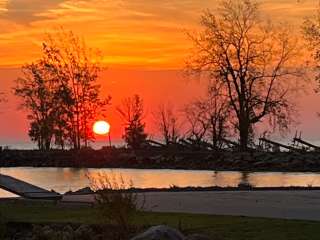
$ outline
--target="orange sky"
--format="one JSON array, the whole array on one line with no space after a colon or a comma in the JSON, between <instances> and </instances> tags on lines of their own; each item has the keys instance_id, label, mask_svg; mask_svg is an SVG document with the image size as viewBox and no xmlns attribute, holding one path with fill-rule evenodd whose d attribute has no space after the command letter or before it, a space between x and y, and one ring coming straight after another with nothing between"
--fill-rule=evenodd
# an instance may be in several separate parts
<instances>
[{"instance_id":1,"label":"orange sky","mask_svg":"<svg viewBox=\"0 0 320 240\"><path fill-rule=\"evenodd\" d=\"M114 113L114 108L122 98L135 93L141 94L145 100L147 111L151 112L151 108L161 102L174 102L178 108L200 94L202 87L197 81L191 82L183 78L179 71L183 66L191 44L185 34L185 30L196 30L201 12L208 8L214 10L217 4L217 0L81 0L0 0L0 91L5 90L8 94L9 102L0 108L0 144L27 140L26 132L27 126L24 113L17 111L17 99L10 94L13 82L19 75L19 67L23 64L37 58L40 53L39 49L44 33L53 31L60 26L72 30L77 34L83 36L89 46L100 48L105 55L104 62L108 70L102 74L99 80L103 87L103 93L110 93L113 98L113 105L110 111L110 119L116 139L121 137L121 127ZM318 2L317 0L267 0L260 3L265 15L270 17L274 21L283 21L293 25L299 32L299 26L305 17L313 14ZM300 102L302 106L301 119L302 125L298 127L310 138L318 140L312 129L318 125L316 115L318 98L311 90L307 96L302 97ZM307 109L303 105L308 105ZM152 128L150 123L148 127Z\"/></svg>"},{"instance_id":2,"label":"orange sky","mask_svg":"<svg viewBox=\"0 0 320 240\"><path fill-rule=\"evenodd\" d=\"M190 44L184 32L198 27L198 21L202 11L208 8L214 10L217 4L218 0L88 0L84 1L73 0L0 0L0 66L18 66L35 58L39 55L39 48L44 33L52 31L59 26L63 26L67 29L71 29L76 33L84 37L90 46L97 47L103 51L106 57L104 61L109 67L120 66L127 68L138 68L165 69L180 68ZM262 2L261 9L271 18L275 21L286 21L294 25L301 23L304 16L311 15L317 5L318 0L267 0Z\"/></svg>"}]
</instances>

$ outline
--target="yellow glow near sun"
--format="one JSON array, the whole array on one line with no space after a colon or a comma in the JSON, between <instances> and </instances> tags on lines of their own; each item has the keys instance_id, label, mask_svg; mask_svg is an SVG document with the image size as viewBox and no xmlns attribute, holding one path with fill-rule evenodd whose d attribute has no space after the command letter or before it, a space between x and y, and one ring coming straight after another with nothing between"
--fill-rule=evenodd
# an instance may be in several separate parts
<instances>
[{"instance_id":1,"label":"yellow glow near sun","mask_svg":"<svg viewBox=\"0 0 320 240\"><path fill-rule=\"evenodd\" d=\"M105 135L109 133L110 129L110 124L105 121L98 121L94 123L93 128L94 133L100 135Z\"/></svg>"}]
</instances>

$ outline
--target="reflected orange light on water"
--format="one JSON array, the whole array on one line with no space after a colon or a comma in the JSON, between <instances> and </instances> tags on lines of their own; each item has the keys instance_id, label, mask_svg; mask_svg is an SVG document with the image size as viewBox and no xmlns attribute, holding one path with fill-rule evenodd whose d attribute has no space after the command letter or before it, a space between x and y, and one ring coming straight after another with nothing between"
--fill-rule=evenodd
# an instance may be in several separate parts
<instances>
[{"instance_id":1,"label":"reflected orange light on water","mask_svg":"<svg viewBox=\"0 0 320 240\"><path fill-rule=\"evenodd\" d=\"M75 191L90 185L89 177L99 177L108 175L112 179L113 174L118 180L121 175L126 184L132 180L134 187L141 188L166 188L174 186L183 187L191 186L192 187L207 187L211 186L230 187L236 187L240 183L246 182L256 187L282 187L295 186L308 187L306 186L320 187L320 174L314 173L243 173L239 172L207 171L168 170L132 169L87 169L65 168L1 168L1 173L7 175L11 176L49 190L53 189L58 192L64 193L70 190ZM13 196L6 192L0 191L0 197Z\"/></svg>"}]
</instances>

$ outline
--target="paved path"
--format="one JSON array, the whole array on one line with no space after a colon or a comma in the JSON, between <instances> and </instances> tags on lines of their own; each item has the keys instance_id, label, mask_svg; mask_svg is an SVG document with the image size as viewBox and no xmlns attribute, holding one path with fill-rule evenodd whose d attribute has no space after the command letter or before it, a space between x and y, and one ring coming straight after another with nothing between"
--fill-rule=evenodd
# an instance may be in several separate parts
<instances>
[{"instance_id":1,"label":"paved path","mask_svg":"<svg viewBox=\"0 0 320 240\"><path fill-rule=\"evenodd\" d=\"M248 216L257 217L263 217L291 219L315 220L320 221L320 191L231 191L224 192L161 192L145 193L146 203L146 209L156 212L172 212L195 213L221 215ZM95 199L93 195L82 195L80 196L64 196L63 201L78 201L91 202Z\"/></svg>"}]
</instances>

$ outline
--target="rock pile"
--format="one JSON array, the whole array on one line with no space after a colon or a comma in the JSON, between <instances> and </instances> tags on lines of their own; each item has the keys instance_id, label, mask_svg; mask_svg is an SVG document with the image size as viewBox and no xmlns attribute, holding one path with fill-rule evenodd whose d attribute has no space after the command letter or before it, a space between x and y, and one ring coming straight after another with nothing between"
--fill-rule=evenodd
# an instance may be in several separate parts
<instances>
[{"instance_id":1,"label":"rock pile","mask_svg":"<svg viewBox=\"0 0 320 240\"><path fill-rule=\"evenodd\" d=\"M222 170L245 171L320 171L320 152L263 152L259 151L253 152L241 152L221 151L217 152L211 151L177 151L169 152L164 150L160 151L143 150L133 153L126 149L111 149L107 151L99 150L63 151L54 151L46 152L27 150L7 150L0 152L0 167L76 167L94 167L127 168L175 169L206 170Z\"/></svg>"}]
</instances>

